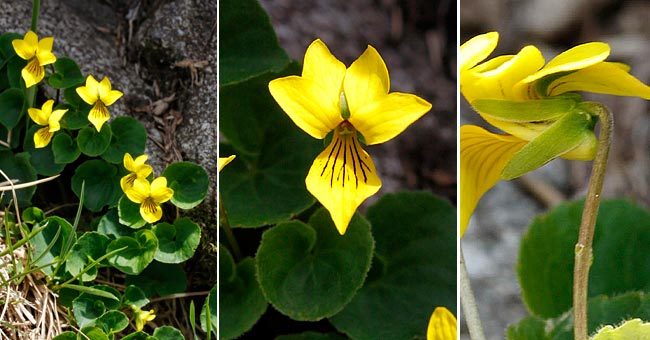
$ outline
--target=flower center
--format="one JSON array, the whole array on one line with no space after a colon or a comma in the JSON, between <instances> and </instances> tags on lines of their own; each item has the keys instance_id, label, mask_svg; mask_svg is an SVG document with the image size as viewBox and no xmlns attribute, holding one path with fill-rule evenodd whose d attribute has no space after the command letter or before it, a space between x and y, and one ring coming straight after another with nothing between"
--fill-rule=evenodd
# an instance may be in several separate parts
<instances>
[{"instance_id":1,"label":"flower center","mask_svg":"<svg viewBox=\"0 0 650 340\"><path fill-rule=\"evenodd\" d=\"M356 131L350 122L345 119L337 128L334 133L327 159L321 171L321 177L329 177L330 187L338 184L345 188L346 183L353 183L358 188L360 179L366 184L368 181L368 172L371 170L368 164L369 158L360 145L356 135Z\"/></svg>"},{"instance_id":2,"label":"flower center","mask_svg":"<svg viewBox=\"0 0 650 340\"><path fill-rule=\"evenodd\" d=\"M154 214L155 213L157 209L157 205L154 200L150 197L147 197L142 204L143 210L148 213L150 214Z\"/></svg>"}]
</instances>

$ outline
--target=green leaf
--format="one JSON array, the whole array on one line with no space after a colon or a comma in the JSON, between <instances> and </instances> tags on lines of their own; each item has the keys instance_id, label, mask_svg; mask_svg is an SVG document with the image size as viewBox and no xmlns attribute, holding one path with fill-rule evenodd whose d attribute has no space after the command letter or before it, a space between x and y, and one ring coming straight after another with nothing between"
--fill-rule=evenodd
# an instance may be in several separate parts
<instances>
[{"instance_id":1,"label":"green leaf","mask_svg":"<svg viewBox=\"0 0 650 340\"><path fill-rule=\"evenodd\" d=\"M5 60L11 57L16 56L15 51L11 42L16 39L23 39L23 35L16 33L11 32L7 32L0 35L0 54Z\"/></svg>"},{"instance_id":2,"label":"green leaf","mask_svg":"<svg viewBox=\"0 0 650 340\"><path fill-rule=\"evenodd\" d=\"M66 331L62 333L61 333L53 338L51 339L54 340L77 340L77 334L74 332L70 331Z\"/></svg>"},{"instance_id":3,"label":"green leaf","mask_svg":"<svg viewBox=\"0 0 650 340\"><path fill-rule=\"evenodd\" d=\"M52 176L61 173L65 166L65 164L57 164L55 161L55 157L52 148L52 143L42 148L35 148L33 137L37 130L42 126L32 125L29 130L25 139L24 144L25 151L31 155L30 162L38 174L45 176Z\"/></svg>"},{"instance_id":4,"label":"green leaf","mask_svg":"<svg viewBox=\"0 0 650 340\"><path fill-rule=\"evenodd\" d=\"M110 124L112 135L109 148L100 157L111 163L118 164L122 164L125 152L131 154L134 158L144 153L147 136L146 130L140 122L133 118L126 116L122 116L114 119Z\"/></svg>"},{"instance_id":5,"label":"green leaf","mask_svg":"<svg viewBox=\"0 0 650 340\"><path fill-rule=\"evenodd\" d=\"M91 106L83 102L78 103L75 105L70 102L70 100L76 100L81 101L81 100L75 90L71 88L64 91L64 95L69 104L70 108L63 117L61 121L61 126L67 129L74 130L78 130L82 128L89 127L90 123L88 117Z\"/></svg>"},{"instance_id":6,"label":"green leaf","mask_svg":"<svg viewBox=\"0 0 650 340\"><path fill-rule=\"evenodd\" d=\"M108 258L108 262L113 266L126 274L135 275L140 273L152 262L158 246L158 241L153 233L149 230L141 230L134 233L132 237L124 236L110 242L107 248L107 253L123 247L127 248Z\"/></svg>"},{"instance_id":7,"label":"green leaf","mask_svg":"<svg viewBox=\"0 0 650 340\"><path fill-rule=\"evenodd\" d=\"M189 218L183 217L175 220L173 225L166 223L159 223L154 226L152 230L158 239L159 243L158 249L154 258L158 261L164 263L181 263L191 258L200 242L201 232L199 225L193 222Z\"/></svg>"},{"instance_id":8,"label":"green leaf","mask_svg":"<svg viewBox=\"0 0 650 340\"><path fill-rule=\"evenodd\" d=\"M144 271L137 276L126 276L125 285L134 285L141 289L148 298L156 294L163 296L184 292L187 286L187 280L185 272L180 264L166 264L155 261L153 261Z\"/></svg>"},{"instance_id":9,"label":"green leaf","mask_svg":"<svg viewBox=\"0 0 650 340\"><path fill-rule=\"evenodd\" d=\"M269 75L234 86L222 87L220 91L220 111L219 120L221 132L228 140L229 145L220 145L220 153L224 155L236 154L237 158L220 172L220 194L231 225L237 227L255 227L282 222L310 207L316 200L307 192L304 180L310 167L316 157L323 149L323 142L311 137L295 125L273 100L268 90L268 81L279 75Z\"/></svg>"},{"instance_id":10,"label":"green leaf","mask_svg":"<svg viewBox=\"0 0 650 340\"><path fill-rule=\"evenodd\" d=\"M65 57L59 57L54 64L55 73L51 74L48 78L49 85L56 89L76 88L78 86L83 84L85 80L77 64L72 59Z\"/></svg>"},{"instance_id":11,"label":"green leaf","mask_svg":"<svg viewBox=\"0 0 650 340\"><path fill-rule=\"evenodd\" d=\"M77 143L66 133L57 133L53 138L51 147L54 155L54 162L58 164L68 164L74 162L78 158L81 153L81 151L78 147Z\"/></svg>"},{"instance_id":12,"label":"green leaf","mask_svg":"<svg viewBox=\"0 0 650 340\"><path fill-rule=\"evenodd\" d=\"M102 160L88 160L80 165L76 170L72 178L72 190L79 198L81 193L81 185L85 180L85 193L84 206L88 209L95 212L101 211L103 207L107 206L111 207L116 205L123 194L120 184L120 178L126 174L124 171L120 172L118 167Z\"/></svg>"},{"instance_id":13,"label":"green leaf","mask_svg":"<svg viewBox=\"0 0 650 340\"><path fill-rule=\"evenodd\" d=\"M403 192L384 195L379 201L367 209L367 218L371 222L373 235L376 241L376 247L373 266L365 283L351 302L338 314L330 318L333 325L353 339L403 339L424 338L429 317L436 306L445 306L456 316L456 249L457 239L456 214L453 208L447 201L424 192Z\"/></svg>"},{"instance_id":14,"label":"green leaf","mask_svg":"<svg viewBox=\"0 0 650 340\"><path fill-rule=\"evenodd\" d=\"M110 239L105 235L95 232L84 232L74 245L71 252L66 261L66 269L72 276L76 276L80 272L93 261L98 259L103 255L107 253L106 249ZM81 280L87 282L95 279L97 275L97 266L94 266L83 274L81 276Z\"/></svg>"},{"instance_id":15,"label":"green leaf","mask_svg":"<svg viewBox=\"0 0 650 340\"><path fill-rule=\"evenodd\" d=\"M608 325L600 329L597 334L593 336L590 340L624 340L628 339L645 340L650 340L650 323L645 323L639 319L632 319L615 328L612 325Z\"/></svg>"},{"instance_id":16,"label":"green leaf","mask_svg":"<svg viewBox=\"0 0 650 340\"><path fill-rule=\"evenodd\" d=\"M94 327L85 327L81 329L81 333L86 336L80 336L78 339L80 338L86 340L86 339L91 340L109 340L109 339L108 335L103 332L100 328Z\"/></svg>"},{"instance_id":17,"label":"green leaf","mask_svg":"<svg viewBox=\"0 0 650 340\"><path fill-rule=\"evenodd\" d=\"M218 320L217 311L219 310L217 302L218 293L216 284L210 291L205 301L200 314L200 319L201 327L204 332L215 335L219 334L221 339L228 339L228 334L221 334L224 332L219 332L218 328ZM258 296L252 296L253 299L257 300ZM252 311L256 316L257 310ZM247 310L246 313L252 312ZM236 302L241 304L241 301Z\"/></svg>"},{"instance_id":18,"label":"green leaf","mask_svg":"<svg viewBox=\"0 0 650 340\"><path fill-rule=\"evenodd\" d=\"M296 320L315 321L335 314L348 304L363 283L370 266L374 244L369 225L361 216L355 215L350 223L345 235L339 235L326 209L319 209L310 219L308 225L298 221L284 222L264 232L257 254L257 274L260 285L268 301L279 311Z\"/></svg>"},{"instance_id":19,"label":"green leaf","mask_svg":"<svg viewBox=\"0 0 650 340\"><path fill-rule=\"evenodd\" d=\"M17 88L11 88L0 93L0 124L9 129L13 129L17 124L26 111L26 104L23 91Z\"/></svg>"},{"instance_id":20,"label":"green leaf","mask_svg":"<svg viewBox=\"0 0 650 340\"><path fill-rule=\"evenodd\" d=\"M332 333L325 333L307 332L303 332L305 333L286 335L282 335L275 338L275 340L347 340L348 338L338 334Z\"/></svg>"},{"instance_id":21,"label":"green leaf","mask_svg":"<svg viewBox=\"0 0 650 340\"><path fill-rule=\"evenodd\" d=\"M98 133L94 126L87 126L81 129L77 137L77 145L83 154L93 157L98 156L104 153L109 147L112 136L110 125L104 124Z\"/></svg>"},{"instance_id":22,"label":"green leaf","mask_svg":"<svg viewBox=\"0 0 650 340\"><path fill-rule=\"evenodd\" d=\"M127 306L133 305L140 308L149 303L149 298L148 300L143 290L138 287L133 285L128 285L125 290L123 304Z\"/></svg>"},{"instance_id":23,"label":"green leaf","mask_svg":"<svg viewBox=\"0 0 650 340\"><path fill-rule=\"evenodd\" d=\"M219 3L220 7L219 22L220 27L219 36L220 43L219 56L220 77L219 82L221 86L243 81L267 72L277 72L285 68L289 61L287 54L279 47L278 42L268 17L266 13L256 0L226 0Z\"/></svg>"},{"instance_id":24,"label":"green leaf","mask_svg":"<svg viewBox=\"0 0 650 340\"><path fill-rule=\"evenodd\" d=\"M101 316L95 321L95 325L107 334L112 334L123 330L127 327L129 323L129 319L123 312L116 310L112 310L105 313Z\"/></svg>"},{"instance_id":25,"label":"green leaf","mask_svg":"<svg viewBox=\"0 0 650 340\"><path fill-rule=\"evenodd\" d=\"M96 320L109 310L116 310L120 305L120 295L118 291L111 287L98 285L93 288L109 292L117 298L117 302L115 299L110 299L89 294L83 293L76 298L73 302L73 312L77 325L80 327L94 326Z\"/></svg>"},{"instance_id":26,"label":"green leaf","mask_svg":"<svg viewBox=\"0 0 650 340\"><path fill-rule=\"evenodd\" d=\"M170 326L163 326L156 328L154 331L153 336L160 340L185 340L185 339L181 331L174 327Z\"/></svg>"},{"instance_id":27,"label":"green leaf","mask_svg":"<svg viewBox=\"0 0 650 340\"><path fill-rule=\"evenodd\" d=\"M35 181L37 177L36 172L30 163L30 155L25 152L14 155L11 151L0 151L0 168L11 180L18 180L18 183L25 183ZM25 207L31 205L31 198L36 190L36 186L32 186L27 188L18 190L16 192L19 206ZM7 205L14 199L10 193L4 195L0 201L0 205ZM5 181L3 176L1 181Z\"/></svg>"},{"instance_id":28,"label":"green leaf","mask_svg":"<svg viewBox=\"0 0 650 340\"><path fill-rule=\"evenodd\" d=\"M137 331L139 332L132 333L120 339L123 340L158 340L158 339L152 336L150 336L146 333L142 331Z\"/></svg>"},{"instance_id":29,"label":"green leaf","mask_svg":"<svg viewBox=\"0 0 650 340\"><path fill-rule=\"evenodd\" d=\"M98 288L87 286L83 286L72 284L64 284L66 283L60 285L62 289L61 291L67 291L68 296L74 296L73 300L77 297L82 293L86 293L86 294L105 298L114 300L119 302L119 298L113 293L118 291L109 292L106 290L97 289L104 286L97 286ZM71 294L72 291L79 293L79 294Z\"/></svg>"},{"instance_id":30,"label":"green leaf","mask_svg":"<svg viewBox=\"0 0 650 340\"><path fill-rule=\"evenodd\" d=\"M26 223L38 223L42 222L45 218L45 214L44 213L40 208L36 207L30 207L23 210L23 211L21 215L22 217L22 221Z\"/></svg>"},{"instance_id":31,"label":"green leaf","mask_svg":"<svg viewBox=\"0 0 650 340\"><path fill-rule=\"evenodd\" d=\"M650 296L641 292L632 292L612 297L602 295L588 299L588 334L594 334L605 325L617 325L626 320L637 318L644 320L650 320ZM522 320L519 324L509 326L507 333L509 340L538 340L536 339L571 340L574 338L573 333L573 312L563 314L555 319L544 320L544 328L538 326L541 321L532 321L535 317L529 317ZM628 339L639 339L633 337Z\"/></svg>"},{"instance_id":32,"label":"green leaf","mask_svg":"<svg viewBox=\"0 0 650 340\"><path fill-rule=\"evenodd\" d=\"M583 202L579 201L561 205L545 215L535 219L521 242L517 271L522 291L523 300L531 313L543 317L554 317L567 311L572 306L572 291L574 251L581 219ZM594 259L590 271L589 296L596 296L601 294L612 295L634 290L648 291L650 284L650 259L647 255L647 246L650 242L650 213L626 201L618 200L602 201L596 225L593 244Z\"/></svg>"},{"instance_id":33,"label":"green leaf","mask_svg":"<svg viewBox=\"0 0 650 340\"><path fill-rule=\"evenodd\" d=\"M47 276L52 276L54 268L58 262L62 261L61 258L63 248L70 238L74 241L75 236L72 232L72 225L67 221L62 218L55 216L47 218L42 222L34 227L46 226L43 230L34 236L29 242L34 249L33 258L37 260L33 262L35 266L41 266L51 264L50 266L46 266L41 269Z\"/></svg>"},{"instance_id":34,"label":"green leaf","mask_svg":"<svg viewBox=\"0 0 650 340\"><path fill-rule=\"evenodd\" d=\"M248 257L236 265L232 256L226 247L220 245L219 250L219 302L217 299L217 285L212 288L209 301L211 310L212 330L217 331L217 318L221 327L219 331L221 339L233 339L251 329L267 309L268 304L263 295L255 276L255 259ZM206 331L205 311L202 311L201 316L202 329ZM217 302L219 303L219 313L217 317ZM208 307L204 305L203 310Z\"/></svg>"},{"instance_id":35,"label":"green leaf","mask_svg":"<svg viewBox=\"0 0 650 340\"><path fill-rule=\"evenodd\" d=\"M119 222L123 225L125 225L133 229L138 229L146 225L147 223L142 217L140 213L140 205L131 201L125 194L120 199L118 205Z\"/></svg>"},{"instance_id":36,"label":"green leaf","mask_svg":"<svg viewBox=\"0 0 650 340\"><path fill-rule=\"evenodd\" d=\"M170 165L163 171L162 175L167 179L168 187L175 191L171 199L173 204L182 209L190 209L201 203L206 196L209 183L207 172L199 165L189 162L177 162Z\"/></svg>"},{"instance_id":37,"label":"green leaf","mask_svg":"<svg viewBox=\"0 0 650 340\"><path fill-rule=\"evenodd\" d=\"M121 224L120 225L117 209L110 209L105 215L101 217L97 226L97 231L107 236L112 239L118 238L122 236L133 236L134 230L125 226Z\"/></svg>"}]
</instances>

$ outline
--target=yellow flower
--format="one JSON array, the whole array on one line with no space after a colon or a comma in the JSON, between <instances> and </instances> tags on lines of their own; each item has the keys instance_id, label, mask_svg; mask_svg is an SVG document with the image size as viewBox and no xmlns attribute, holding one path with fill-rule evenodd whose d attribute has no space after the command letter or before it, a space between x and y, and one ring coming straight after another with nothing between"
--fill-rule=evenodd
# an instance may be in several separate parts
<instances>
[{"instance_id":1,"label":"yellow flower","mask_svg":"<svg viewBox=\"0 0 650 340\"><path fill-rule=\"evenodd\" d=\"M28 60L28 64L22 69L21 74L27 88L39 83L45 76L44 66L56 62L56 56L51 52L53 45L54 37L48 37L44 38L39 41L37 35L31 30L25 34L24 39L16 39L12 41L13 48L18 56L24 60Z\"/></svg>"},{"instance_id":2,"label":"yellow flower","mask_svg":"<svg viewBox=\"0 0 650 340\"><path fill-rule=\"evenodd\" d=\"M457 322L455 317L446 307L436 307L430 318L427 331L427 340L457 340Z\"/></svg>"},{"instance_id":3,"label":"yellow flower","mask_svg":"<svg viewBox=\"0 0 650 340\"><path fill-rule=\"evenodd\" d=\"M151 174L153 170L151 166L146 164L145 163L148 157L148 156L143 154L139 156L134 160L129 153L125 153L123 161L125 169L131 172L131 173L121 178L120 182L122 190L125 192L133 187L133 183L136 179L140 178L144 179Z\"/></svg>"},{"instance_id":4,"label":"yellow flower","mask_svg":"<svg viewBox=\"0 0 650 340\"><path fill-rule=\"evenodd\" d=\"M628 73L629 67L623 64L604 61L610 54L610 47L601 41L582 44L565 51L546 63L539 49L530 45L523 48L515 55L500 56L484 61L496 47L499 33L491 32L470 39L460 47L460 84L462 94L478 113L490 124L507 134L495 134L475 126L462 126L460 130L460 216L461 238L464 233L472 213L482 195L501 179L513 179L537 168L557 157L573 160L593 160L597 147L597 140L593 130L597 120L593 103L585 102L576 91L638 97L650 99L650 88Z\"/></svg>"},{"instance_id":5,"label":"yellow flower","mask_svg":"<svg viewBox=\"0 0 650 340\"><path fill-rule=\"evenodd\" d=\"M230 155L232 156L224 157L219 157L218 160L218 170L219 172L228 164L235 158L235 155Z\"/></svg>"},{"instance_id":6,"label":"yellow flower","mask_svg":"<svg viewBox=\"0 0 650 340\"><path fill-rule=\"evenodd\" d=\"M44 103L41 109L31 108L28 109L28 113L31 119L37 124L45 127L36 131L33 138L34 142L36 148L43 148L49 144L54 133L60 129L60 121L64 115L68 110L53 110L54 100L50 99Z\"/></svg>"},{"instance_id":7,"label":"yellow flower","mask_svg":"<svg viewBox=\"0 0 650 340\"><path fill-rule=\"evenodd\" d=\"M396 92L389 93L390 82L387 68L382 58L372 46L368 46L364 53L348 68L333 56L323 42L317 38L307 49L301 76L290 76L273 80L269 84L269 90L276 101L297 126L315 138L322 139L333 130L333 136L329 145L313 162L306 179L307 188L329 212L340 234L344 234L349 223L357 208L364 200L378 191L381 186L373 161L359 143L358 134L362 136L367 145L379 144L394 138L416 120L430 110L431 104L414 95Z\"/></svg>"},{"instance_id":8,"label":"yellow flower","mask_svg":"<svg viewBox=\"0 0 650 340\"><path fill-rule=\"evenodd\" d=\"M134 312L134 317L137 331L142 331L145 323L154 320L156 316L153 309L152 309L148 311L143 311L139 308L134 305L131 305L131 307Z\"/></svg>"},{"instance_id":9,"label":"yellow flower","mask_svg":"<svg viewBox=\"0 0 650 340\"><path fill-rule=\"evenodd\" d=\"M145 221L149 223L154 223L161 219L162 215L162 209L159 203L163 203L169 200L173 195L173 190L167 187L167 181L165 177L159 177L150 182L144 178L137 178L134 180L131 188L125 191L125 193L132 202L140 204L140 214Z\"/></svg>"},{"instance_id":10,"label":"yellow flower","mask_svg":"<svg viewBox=\"0 0 650 340\"><path fill-rule=\"evenodd\" d=\"M88 117L89 121L93 124L98 132L100 131L102 126L110 117L107 107L111 105L121 97L122 97L123 93L113 89L109 80L106 76L99 82L91 75L89 75L86 80L86 85L77 88L76 91L81 98L85 102L93 106L90 111Z\"/></svg>"}]
</instances>

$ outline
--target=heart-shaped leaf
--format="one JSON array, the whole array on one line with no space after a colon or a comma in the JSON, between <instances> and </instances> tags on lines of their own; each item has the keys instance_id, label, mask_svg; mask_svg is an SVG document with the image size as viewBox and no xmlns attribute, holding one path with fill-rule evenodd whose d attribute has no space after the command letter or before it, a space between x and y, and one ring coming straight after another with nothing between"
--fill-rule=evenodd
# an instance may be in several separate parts
<instances>
[{"instance_id":1,"label":"heart-shaped leaf","mask_svg":"<svg viewBox=\"0 0 650 340\"><path fill-rule=\"evenodd\" d=\"M64 89L78 86L84 84L84 78L78 66L74 60L64 57L59 57L54 64L55 73L51 74L48 79L49 85L56 89Z\"/></svg>"},{"instance_id":2,"label":"heart-shaped leaf","mask_svg":"<svg viewBox=\"0 0 650 340\"><path fill-rule=\"evenodd\" d=\"M124 154L128 153L135 157L144 153L145 145L147 137L146 131L142 124L134 118L126 116L121 116L112 120L110 124L112 134L109 147L100 157L111 163L120 164L123 162Z\"/></svg>"},{"instance_id":3,"label":"heart-shaped leaf","mask_svg":"<svg viewBox=\"0 0 650 340\"><path fill-rule=\"evenodd\" d=\"M60 164L66 164L74 162L78 158L81 153L76 142L66 133L58 133L53 137L52 144L52 151L54 155L54 162Z\"/></svg>"},{"instance_id":4,"label":"heart-shaped leaf","mask_svg":"<svg viewBox=\"0 0 650 340\"><path fill-rule=\"evenodd\" d=\"M110 239L105 235L95 232L84 232L74 245L71 252L66 261L66 270L73 276L75 276L91 263L107 253L106 249ZM83 281L90 281L96 278L97 272L97 267L95 266L82 274L81 279Z\"/></svg>"},{"instance_id":5,"label":"heart-shaped leaf","mask_svg":"<svg viewBox=\"0 0 650 340\"><path fill-rule=\"evenodd\" d=\"M52 149L52 143L51 143L44 147L40 148L35 148L33 136L42 126L32 125L27 134L24 144L25 151L30 154L30 162L38 174L46 176L52 176L61 173L65 166L65 164L55 163L55 156Z\"/></svg>"},{"instance_id":6,"label":"heart-shaped leaf","mask_svg":"<svg viewBox=\"0 0 650 340\"><path fill-rule=\"evenodd\" d=\"M264 232L257 254L257 276L263 292L269 302L279 311L296 320L315 321L335 314L348 304L363 283L370 266L374 244L369 225L361 216L355 215L349 225L345 235L339 235L326 209L319 209L309 220L309 225L298 221L284 222Z\"/></svg>"},{"instance_id":7,"label":"heart-shaped leaf","mask_svg":"<svg viewBox=\"0 0 650 340\"><path fill-rule=\"evenodd\" d=\"M131 201L125 194L120 199L118 205L119 222L122 224L134 229L139 229L147 224L140 213L140 205Z\"/></svg>"},{"instance_id":8,"label":"heart-shaped leaf","mask_svg":"<svg viewBox=\"0 0 650 340\"><path fill-rule=\"evenodd\" d=\"M121 173L119 167L102 160L88 160L77 167L76 171L72 178L72 190L79 198L81 193L82 182L85 182L85 187L84 206L91 211L97 212L106 206L115 206L123 194L120 184L120 178L126 174L123 170Z\"/></svg>"},{"instance_id":9,"label":"heart-shaped leaf","mask_svg":"<svg viewBox=\"0 0 650 340\"><path fill-rule=\"evenodd\" d=\"M0 168L10 179L19 181L16 183L25 183L33 181L37 178L36 172L30 163L30 155L25 152L14 155L11 151L0 151ZM31 205L31 198L36 190L36 186L32 186L16 191L19 206L27 206ZM12 195L5 194L0 201L1 204L6 206L13 199ZM5 181L4 177L0 181Z\"/></svg>"},{"instance_id":10,"label":"heart-shaped leaf","mask_svg":"<svg viewBox=\"0 0 650 340\"><path fill-rule=\"evenodd\" d=\"M158 247L158 241L154 234L149 230L141 230L134 233L132 237L124 236L110 242L107 248L107 253L123 247L127 248L108 258L108 262L114 267L127 274L136 275L142 272L153 260L156 251Z\"/></svg>"},{"instance_id":11,"label":"heart-shaped leaf","mask_svg":"<svg viewBox=\"0 0 650 340\"><path fill-rule=\"evenodd\" d=\"M156 328L154 331L153 336L159 340L185 340L185 339L181 331L174 327L170 326L163 326Z\"/></svg>"},{"instance_id":12,"label":"heart-shaped leaf","mask_svg":"<svg viewBox=\"0 0 650 340\"><path fill-rule=\"evenodd\" d=\"M0 93L0 124L9 129L13 129L17 124L26 111L25 107L26 105L25 98L23 94L23 91L17 88L10 88Z\"/></svg>"},{"instance_id":13,"label":"heart-shaped leaf","mask_svg":"<svg viewBox=\"0 0 650 340\"><path fill-rule=\"evenodd\" d=\"M166 223L159 223L154 226L152 230L158 239L159 243L158 250L154 257L157 261L165 263L181 263L191 258L199 244L201 236L201 230L198 224L194 223L189 218L183 217L174 221L173 225Z\"/></svg>"},{"instance_id":14,"label":"heart-shaped leaf","mask_svg":"<svg viewBox=\"0 0 650 340\"><path fill-rule=\"evenodd\" d=\"M168 187L175 191L170 201L178 207L184 209L190 209L201 203L206 196L209 183L207 172L199 165L189 162L178 162L170 165L164 170L162 175L167 179Z\"/></svg>"},{"instance_id":15,"label":"heart-shaped leaf","mask_svg":"<svg viewBox=\"0 0 650 340\"><path fill-rule=\"evenodd\" d=\"M109 147L112 136L110 125L104 124L98 133L94 126L89 126L82 128L77 136L77 143L80 151L86 155L93 157L103 154Z\"/></svg>"}]
</instances>

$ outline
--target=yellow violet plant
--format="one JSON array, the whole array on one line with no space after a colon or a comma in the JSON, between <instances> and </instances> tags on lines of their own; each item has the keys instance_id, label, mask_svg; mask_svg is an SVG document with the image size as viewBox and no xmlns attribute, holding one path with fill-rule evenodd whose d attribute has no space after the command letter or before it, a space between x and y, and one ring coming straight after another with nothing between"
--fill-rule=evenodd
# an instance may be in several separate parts
<instances>
[{"instance_id":1,"label":"yellow violet plant","mask_svg":"<svg viewBox=\"0 0 650 340\"><path fill-rule=\"evenodd\" d=\"M316 157L305 180L307 188L329 212L340 234L344 234L353 215L361 203L380 189L381 183L372 160L358 140L362 138L367 146L382 143L395 137L432 108L431 104L416 95L397 92L389 93L390 85L388 70L379 53L371 46L347 68L342 62L335 58L321 40L317 39L308 48L305 54L301 76L290 76L272 80L269 84L269 90L274 98L296 125L314 138L322 139L332 132L332 138L325 150Z\"/></svg>"},{"instance_id":2,"label":"yellow violet plant","mask_svg":"<svg viewBox=\"0 0 650 340\"><path fill-rule=\"evenodd\" d=\"M207 171L198 165L187 161L168 163L157 176L147 161L152 154L145 154L147 131L139 121L123 112L109 112L107 107L116 103L124 94L114 88L107 76L98 81L91 75L84 75L75 60L54 54L54 37L38 38L37 31L40 0L34 0L31 30L24 32L0 32L0 146L0 169L5 179L17 184L15 194L0 195L0 242L2 253L12 260L3 264L3 277L0 288L3 292L26 288L26 282L36 283L27 289L38 289L46 299L67 290L68 303L52 300L41 314L64 312L66 320L47 322L47 334L39 333L40 325L4 318L0 327L0 338L18 339L30 334L33 338L58 340L75 338L108 339L136 336L151 336L154 314L151 308L143 309L154 295L163 296L191 290L183 264L193 256L201 241L201 226L188 217L185 212L201 204L207 195L209 182ZM11 306L29 306L20 312L32 313L32 307L42 304L36 300L26 304L24 297L3 297L2 305L8 308L6 315L12 314ZM109 287L99 280L119 276L120 283ZM174 214L163 214L162 203L174 205ZM180 334L180 330L167 325L165 331ZM14 189L14 185L7 185L2 191Z\"/></svg>"},{"instance_id":3,"label":"yellow violet plant","mask_svg":"<svg viewBox=\"0 0 650 340\"><path fill-rule=\"evenodd\" d=\"M474 37L461 45L459 60L461 93L477 113L490 125L501 132L492 132L479 126L465 125L460 127L460 226L461 238L466 230L471 215L482 196L499 181L516 178L537 168L558 157L573 160L594 161L576 249L573 282L574 339L587 339L587 297L589 268L592 262L592 241L612 131L612 116L603 104L584 100L580 92L587 92L650 99L650 88L629 73L629 67L625 64L607 61L610 51L609 45L601 42L584 43L564 51L547 62L538 48L531 45L525 46L516 55L504 55L487 59L496 47L499 36L495 31ZM467 276L461 275L461 299L465 307L470 333L476 339L484 338L480 326ZM593 130L600 121L600 132L597 136ZM465 262L461 251L461 265Z\"/></svg>"}]
</instances>

